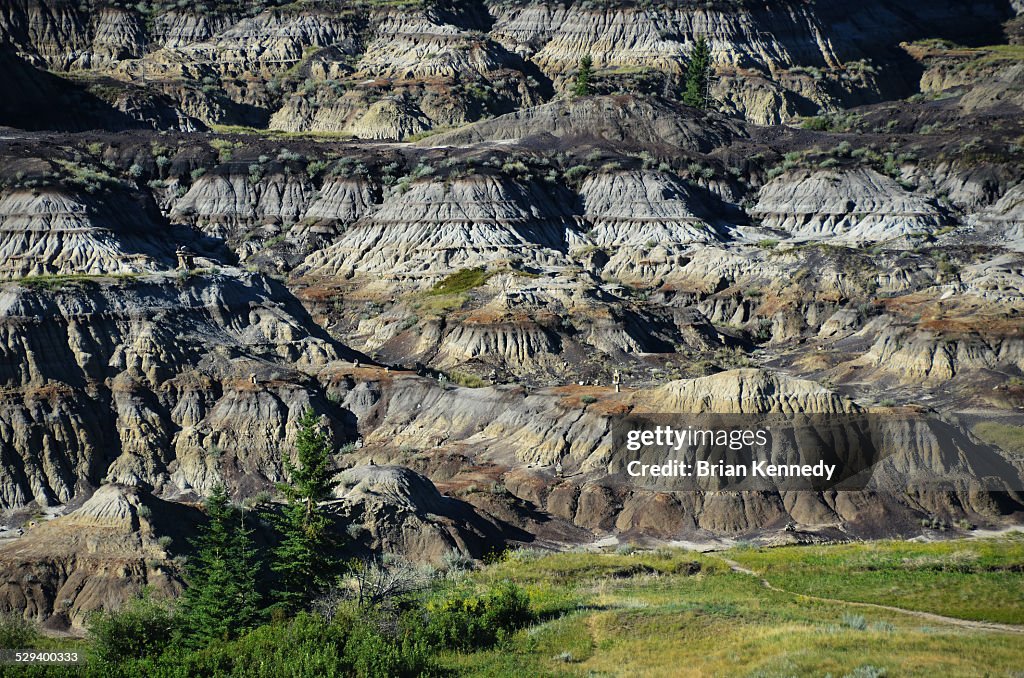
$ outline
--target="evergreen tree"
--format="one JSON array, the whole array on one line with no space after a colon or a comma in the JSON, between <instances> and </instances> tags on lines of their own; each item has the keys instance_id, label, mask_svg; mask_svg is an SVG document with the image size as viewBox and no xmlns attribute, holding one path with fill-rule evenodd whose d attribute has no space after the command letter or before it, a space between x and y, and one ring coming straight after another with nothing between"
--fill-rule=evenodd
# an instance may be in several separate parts
<instances>
[{"instance_id":1,"label":"evergreen tree","mask_svg":"<svg viewBox=\"0 0 1024 678\"><path fill-rule=\"evenodd\" d=\"M592 57L588 54L580 58L579 69L577 74L573 91L576 96L587 96L591 94L591 83L594 74L593 69Z\"/></svg>"},{"instance_id":2,"label":"evergreen tree","mask_svg":"<svg viewBox=\"0 0 1024 678\"><path fill-rule=\"evenodd\" d=\"M710 52L708 44L704 36L699 36L695 43L687 70L683 100L687 105L701 109L706 109L708 105L710 77Z\"/></svg>"},{"instance_id":3,"label":"evergreen tree","mask_svg":"<svg viewBox=\"0 0 1024 678\"><path fill-rule=\"evenodd\" d=\"M181 597L179 611L180 628L187 641L193 644L205 644L214 639L230 639L255 626L258 620L259 598L256 585L258 566L255 561L251 531L245 527L242 512L230 503L225 487L218 483L205 504L209 521L192 542L196 550L187 567L186 579L188 587Z\"/></svg>"},{"instance_id":4,"label":"evergreen tree","mask_svg":"<svg viewBox=\"0 0 1024 678\"><path fill-rule=\"evenodd\" d=\"M284 463L290 482L280 484L279 489L285 496L287 504L275 521L282 537L280 544L274 550L274 559L270 568L280 576L276 594L278 602L287 612L293 612L307 605L315 593L329 585L331 575L337 564L330 553L335 543L330 532L330 520L318 503L331 498L338 483L333 479L334 473L330 466L333 449L327 435L319 429L318 418L312 410L307 410L299 421L300 429L296 442L296 464L287 459Z\"/></svg>"}]
</instances>

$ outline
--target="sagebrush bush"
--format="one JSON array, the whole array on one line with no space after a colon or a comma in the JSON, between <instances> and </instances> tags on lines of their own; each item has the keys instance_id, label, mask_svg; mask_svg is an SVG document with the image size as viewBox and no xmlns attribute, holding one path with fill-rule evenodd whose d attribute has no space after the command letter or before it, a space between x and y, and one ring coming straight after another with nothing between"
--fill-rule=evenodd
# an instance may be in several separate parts
<instances>
[{"instance_id":1,"label":"sagebrush bush","mask_svg":"<svg viewBox=\"0 0 1024 678\"><path fill-rule=\"evenodd\" d=\"M14 612L0 613L0 649L23 649L33 647L38 637L38 632L35 625Z\"/></svg>"}]
</instances>

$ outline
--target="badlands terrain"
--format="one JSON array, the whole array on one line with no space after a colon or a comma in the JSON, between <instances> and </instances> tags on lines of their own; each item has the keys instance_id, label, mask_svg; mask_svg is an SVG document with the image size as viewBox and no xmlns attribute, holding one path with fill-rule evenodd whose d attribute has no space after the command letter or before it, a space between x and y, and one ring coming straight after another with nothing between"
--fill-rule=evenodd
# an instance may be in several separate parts
<instances>
[{"instance_id":1,"label":"badlands terrain","mask_svg":"<svg viewBox=\"0 0 1024 678\"><path fill-rule=\"evenodd\" d=\"M938 537L1017 525L1024 519L1024 10L1021 1L883 0L757 3L744 0L697 2L438 0L434 2L7 0L0 9L0 450L0 605L58 629L79 628L90 611L118 603L143 585L175 593L203 496L220 480L246 505L272 504L304 410L313 408L333 437L341 483L331 506L352 553L383 550L438 564L454 551L476 558L522 543L550 549L620 543L798 543L886 537ZM920 420L894 433L900 448L867 488L838 491L679 492L634 484L616 465L613 428L621 416L636 413L862 414ZM710 43L712 70L708 111L680 102L690 52L701 35ZM900 485L898 472L925 465L942 482ZM595 71L589 94L574 95L580 61L589 54Z\"/></svg>"}]
</instances>

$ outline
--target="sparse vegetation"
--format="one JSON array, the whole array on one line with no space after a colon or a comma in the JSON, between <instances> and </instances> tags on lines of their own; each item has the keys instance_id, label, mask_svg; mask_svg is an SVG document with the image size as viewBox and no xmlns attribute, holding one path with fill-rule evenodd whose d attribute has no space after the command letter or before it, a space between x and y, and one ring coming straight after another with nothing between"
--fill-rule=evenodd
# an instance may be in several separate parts
<instances>
[{"instance_id":1,"label":"sparse vegetation","mask_svg":"<svg viewBox=\"0 0 1024 678\"><path fill-rule=\"evenodd\" d=\"M447 377L452 383L469 388L480 388L489 385L485 380L475 375L457 371L452 371L447 373Z\"/></svg>"},{"instance_id":2,"label":"sparse vegetation","mask_svg":"<svg viewBox=\"0 0 1024 678\"><path fill-rule=\"evenodd\" d=\"M978 438L987 443L1019 457L1024 458L1024 427L999 423L990 421L977 424L972 428L973 432Z\"/></svg>"},{"instance_id":3,"label":"sparse vegetation","mask_svg":"<svg viewBox=\"0 0 1024 678\"><path fill-rule=\"evenodd\" d=\"M88 193L93 193L122 186L123 182L102 169L69 160L57 159L56 164L63 169L63 180L66 184L80 187Z\"/></svg>"},{"instance_id":4,"label":"sparse vegetation","mask_svg":"<svg viewBox=\"0 0 1024 678\"><path fill-rule=\"evenodd\" d=\"M105 275L101 274L47 274L27 276L14 281L25 287L41 290L54 291L69 286L85 284L95 284L105 281L112 281L123 282L138 279L140 275L131 273Z\"/></svg>"},{"instance_id":5,"label":"sparse vegetation","mask_svg":"<svg viewBox=\"0 0 1024 678\"><path fill-rule=\"evenodd\" d=\"M31 623L16 613L8 611L0 614L0 649L23 649L35 647L39 639L38 629Z\"/></svg>"},{"instance_id":6,"label":"sparse vegetation","mask_svg":"<svg viewBox=\"0 0 1024 678\"><path fill-rule=\"evenodd\" d=\"M433 286L429 293L433 295L447 295L465 293L483 285L490 276L486 269L482 267L463 269L448 276Z\"/></svg>"}]
</instances>

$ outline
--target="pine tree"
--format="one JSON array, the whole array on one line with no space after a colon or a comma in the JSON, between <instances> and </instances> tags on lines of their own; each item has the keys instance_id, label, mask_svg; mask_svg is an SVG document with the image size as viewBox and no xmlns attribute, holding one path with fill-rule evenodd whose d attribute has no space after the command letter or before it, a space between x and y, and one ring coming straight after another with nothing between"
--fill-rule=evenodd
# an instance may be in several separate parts
<instances>
[{"instance_id":1,"label":"pine tree","mask_svg":"<svg viewBox=\"0 0 1024 678\"><path fill-rule=\"evenodd\" d=\"M330 465L333 448L327 436L319 429L318 418L312 410L307 410L299 421L300 429L296 442L297 464L285 459L285 466L290 482L280 484L279 489L285 496L287 504L275 521L282 538L274 553L271 569L279 575L279 583L275 593L279 604L288 612L294 612L308 605L314 594L329 585L331 575L337 564L330 554L335 542L330 531L330 520L318 503L331 498L337 483Z\"/></svg>"},{"instance_id":2,"label":"pine tree","mask_svg":"<svg viewBox=\"0 0 1024 678\"><path fill-rule=\"evenodd\" d=\"M230 503L225 487L219 484L214 487L206 503L208 522L192 542L196 550L187 567L186 581L188 585L180 601L179 613L180 627L189 644L201 645L216 639L230 639L255 626L258 620L259 596L256 585L258 568L254 555L255 551L250 530L245 527L243 513Z\"/></svg>"},{"instance_id":3,"label":"pine tree","mask_svg":"<svg viewBox=\"0 0 1024 678\"><path fill-rule=\"evenodd\" d=\"M588 54L580 58L579 69L577 74L573 91L576 96L587 96L591 94L591 82L594 76L592 57Z\"/></svg>"},{"instance_id":4,"label":"pine tree","mask_svg":"<svg viewBox=\"0 0 1024 678\"><path fill-rule=\"evenodd\" d=\"M687 71L683 100L687 105L701 109L706 109L708 105L710 74L710 52L708 44L704 36L699 36L696 41L690 59Z\"/></svg>"}]
</instances>

